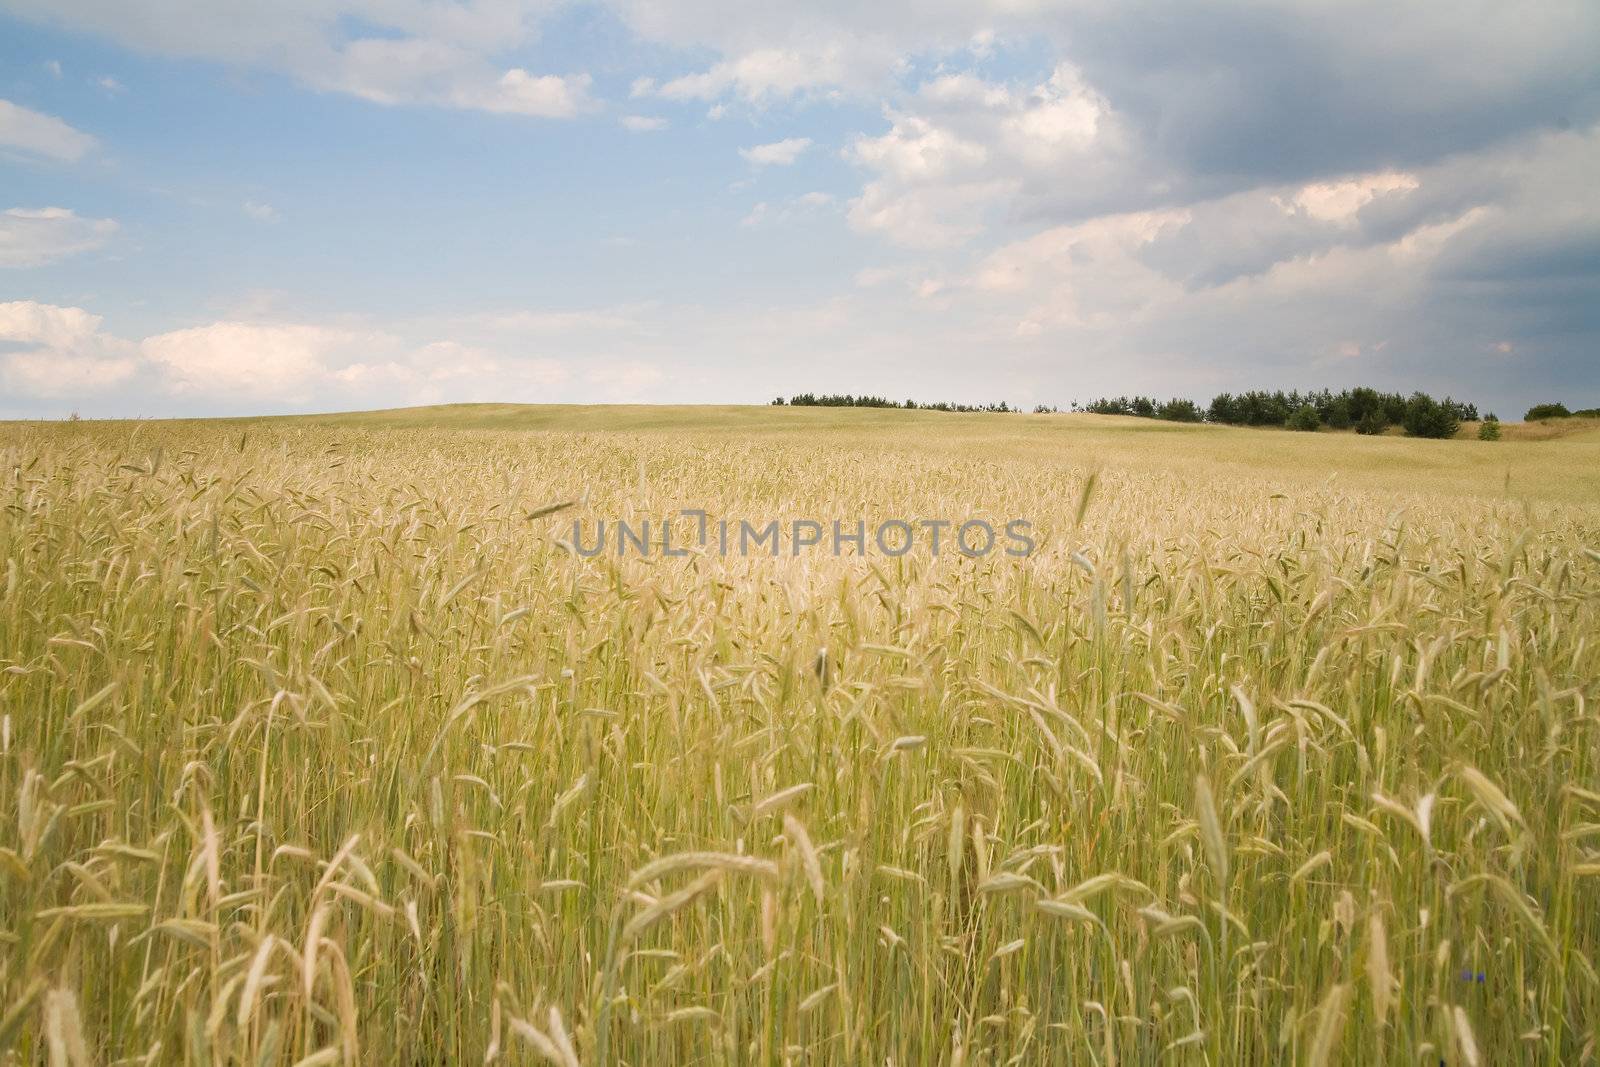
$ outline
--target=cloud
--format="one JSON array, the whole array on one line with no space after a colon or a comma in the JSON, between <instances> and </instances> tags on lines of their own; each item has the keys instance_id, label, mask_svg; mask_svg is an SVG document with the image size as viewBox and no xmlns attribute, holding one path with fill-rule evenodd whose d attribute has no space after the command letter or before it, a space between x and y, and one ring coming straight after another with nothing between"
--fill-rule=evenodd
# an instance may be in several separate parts
<instances>
[{"instance_id":1,"label":"cloud","mask_svg":"<svg viewBox=\"0 0 1600 1067\"><path fill-rule=\"evenodd\" d=\"M1465 18L1456 6L1424 2L1395 13L1377 0L1311 0L1292 9L1256 4L1126 4L885 0L875 3L740 4L731 0L616 0L623 18L643 37L687 50L711 50L714 59L650 89L676 99L723 100L738 96L758 106L844 94L888 100L888 132L867 131L855 157L870 172L858 218L927 217L935 211L898 205L901 197L970 202L982 187L1000 198L987 211L974 211L942 235L908 241L920 247L946 240L953 231L978 236L972 214L1011 223L1068 223L1097 216L1196 202L1261 187L1336 185L1348 175L1407 173L1464 152L1492 149L1540 129L1585 128L1600 118L1600 9L1582 0L1553 0L1535 12L1484 5ZM961 66L1006 51L1048 55L1053 68L1043 80L995 82ZM953 168L981 157L978 174L941 179L963 191L921 192L910 176L920 169ZM903 90L907 71L933 72L909 95ZM1363 195L1360 190L1327 190L1329 195Z\"/></svg>"},{"instance_id":2,"label":"cloud","mask_svg":"<svg viewBox=\"0 0 1600 1067\"><path fill-rule=\"evenodd\" d=\"M833 206L836 199L830 194L819 191L812 191L776 204L765 201L758 202L741 221L742 227L753 228L773 224L784 224L805 218L813 218L820 212Z\"/></svg>"},{"instance_id":3,"label":"cloud","mask_svg":"<svg viewBox=\"0 0 1600 1067\"><path fill-rule=\"evenodd\" d=\"M1101 390L1208 390L1368 376L1377 384L1511 395L1538 387L1600 388L1600 220L1591 187L1600 167L1600 7L1583 0L1512 6L1314 0L1299 4L1111 4L1085 0L779 0L600 0L643 44L649 68L606 72L633 100L687 102L711 119L735 115L766 121L827 105L859 180L834 206L771 194L745 217L751 227L838 209L863 238L836 250L868 257L832 274L842 294L755 308L738 301L507 312L447 321L386 323L316 350L295 397L412 398L474 389L492 365L532 395L604 396L595 368L635 362L663 373L642 395L663 399L764 395L774 387L893 391L914 373L934 396L970 393L974 374L1010 399L1055 402ZM129 47L281 73L303 85L378 101L556 116L598 114L637 129L647 102L602 112L583 73L536 71L532 50L556 1L300 0L285 10L167 0L153 10L99 0L9 0L9 12L107 35ZM172 370L140 363L160 397L176 387ZM517 359L551 360L566 376L552 385Z\"/></svg>"},{"instance_id":4,"label":"cloud","mask_svg":"<svg viewBox=\"0 0 1600 1067\"><path fill-rule=\"evenodd\" d=\"M588 74L566 76L548 75L533 75L521 68L512 68L499 78L491 92L485 93L469 89L452 95L448 102L460 107L479 107L485 110L551 118L570 118L592 106L588 96L591 80Z\"/></svg>"},{"instance_id":5,"label":"cloud","mask_svg":"<svg viewBox=\"0 0 1600 1067\"><path fill-rule=\"evenodd\" d=\"M0 356L0 373L9 388L19 393L41 398L71 398L89 394L103 393L126 383L136 375L138 368L137 361L131 357L107 358L67 355L56 352L37 350Z\"/></svg>"},{"instance_id":6,"label":"cloud","mask_svg":"<svg viewBox=\"0 0 1600 1067\"><path fill-rule=\"evenodd\" d=\"M518 66L502 71L469 48L445 41L416 38L362 38L345 44L332 63L312 71L307 78L319 87L346 92L384 105L423 104L547 118L570 118L593 106L589 98L590 76L584 73L570 76L536 75Z\"/></svg>"},{"instance_id":7,"label":"cloud","mask_svg":"<svg viewBox=\"0 0 1600 1067\"><path fill-rule=\"evenodd\" d=\"M798 137L739 149L740 155L747 161L756 166L791 166L813 143L810 138Z\"/></svg>"},{"instance_id":8,"label":"cloud","mask_svg":"<svg viewBox=\"0 0 1600 1067\"><path fill-rule=\"evenodd\" d=\"M1312 183L1301 188L1287 204L1279 200L1278 205L1287 212L1299 211L1316 220L1351 225L1360 210L1379 196L1410 192L1419 186L1414 175L1389 171L1337 181Z\"/></svg>"},{"instance_id":9,"label":"cloud","mask_svg":"<svg viewBox=\"0 0 1600 1067\"><path fill-rule=\"evenodd\" d=\"M487 349L451 341L435 341L417 348L396 359L379 363L355 362L330 373L338 384L366 395L400 392L412 403L503 401L509 396L533 399L548 398L548 390L569 380L569 369L558 360L534 358L507 358Z\"/></svg>"},{"instance_id":10,"label":"cloud","mask_svg":"<svg viewBox=\"0 0 1600 1067\"><path fill-rule=\"evenodd\" d=\"M141 355L163 371L173 392L226 398L230 395L290 399L303 398L339 355L352 349L371 350L374 340L349 331L302 325L262 325L222 321L208 326L179 330L148 338L140 344Z\"/></svg>"},{"instance_id":11,"label":"cloud","mask_svg":"<svg viewBox=\"0 0 1600 1067\"><path fill-rule=\"evenodd\" d=\"M636 115L625 115L619 120L621 125L626 129L633 132L653 132L668 129L669 121L663 117Z\"/></svg>"},{"instance_id":12,"label":"cloud","mask_svg":"<svg viewBox=\"0 0 1600 1067\"><path fill-rule=\"evenodd\" d=\"M119 229L115 220L82 218L69 209L49 207L41 209L13 208L0 213L0 267L34 267L104 246Z\"/></svg>"},{"instance_id":13,"label":"cloud","mask_svg":"<svg viewBox=\"0 0 1600 1067\"><path fill-rule=\"evenodd\" d=\"M98 337L102 318L79 308L55 306L28 301L0 302L0 342L38 345L48 348L67 351L73 350Z\"/></svg>"},{"instance_id":14,"label":"cloud","mask_svg":"<svg viewBox=\"0 0 1600 1067\"><path fill-rule=\"evenodd\" d=\"M880 233L900 245L927 248L963 243L979 235L994 217L1032 214L1031 202L1042 194L1057 203L1065 186L1085 216L1119 207L1139 182L1139 161L1125 129L1107 101L1087 86L1074 67L1062 63L1043 81L1030 86L990 82L970 73L947 74L921 84L914 93L888 112L889 129L882 134L857 136L845 156L868 173L868 179L851 208L851 222L860 230Z\"/></svg>"},{"instance_id":15,"label":"cloud","mask_svg":"<svg viewBox=\"0 0 1600 1067\"><path fill-rule=\"evenodd\" d=\"M702 72L680 76L659 86L655 93L667 99L711 101L728 94L735 94L755 104L789 98L804 92L841 84L854 84L860 80L857 62L861 58L857 50L839 45L832 45L818 50L775 48L757 49L719 63Z\"/></svg>"},{"instance_id":16,"label":"cloud","mask_svg":"<svg viewBox=\"0 0 1600 1067\"><path fill-rule=\"evenodd\" d=\"M938 184L914 188L897 187L889 182L870 182L860 196L850 202L847 218L854 229L880 234L907 248L936 249L960 245L978 236L997 205L1015 192L1016 182L1005 179Z\"/></svg>"},{"instance_id":17,"label":"cloud","mask_svg":"<svg viewBox=\"0 0 1600 1067\"><path fill-rule=\"evenodd\" d=\"M253 200L245 200L241 206L245 214L256 221L268 223L278 221L278 211L269 203Z\"/></svg>"},{"instance_id":18,"label":"cloud","mask_svg":"<svg viewBox=\"0 0 1600 1067\"><path fill-rule=\"evenodd\" d=\"M710 50L714 60L674 83L674 92L697 99L736 93L756 100L839 91L861 94L890 92L908 63L950 67L1020 41L1073 65L1120 116L1149 159L1175 171L1223 184L1246 174L1248 184L1313 180L1329 173L1401 169L1512 138L1534 127L1585 126L1600 117L1600 9L1585 0L1551 0L1534 10L1502 5L1408 4L1401 12L1378 0L1312 0L1291 6L1250 4L1113 4L1066 0L882 0L876 3L802 2L751 4L727 0L614 0L617 11L643 37L685 49Z\"/></svg>"},{"instance_id":19,"label":"cloud","mask_svg":"<svg viewBox=\"0 0 1600 1067\"><path fill-rule=\"evenodd\" d=\"M251 411L432 403L446 401L549 400L552 390L573 378L566 359L529 353L541 333L558 340L631 322L601 313L510 313L485 329L490 343L417 337L453 325L472 331L469 323L416 323L406 330L310 323L225 321L162 332L134 341L104 331L101 317L81 308L22 301L0 304L0 379L10 400L95 402L101 410L124 415L155 410ZM631 372L622 378L634 392L647 386L647 379ZM111 406L137 397L139 409Z\"/></svg>"},{"instance_id":20,"label":"cloud","mask_svg":"<svg viewBox=\"0 0 1600 1067\"><path fill-rule=\"evenodd\" d=\"M139 365L131 346L100 332L101 318L81 309L61 307L29 301L0 302L0 379L13 394L51 399L96 394L123 385L135 376Z\"/></svg>"},{"instance_id":21,"label":"cloud","mask_svg":"<svg viewBox=\"0 0 1600 1067\"><path fill-rule=\"evenodd\" d=\"M985 8L1009 8L1007 0L986 4L955 0L890 0L869 4L845 4L832 0L754 4L725 0L609 0L609 5L642 38L679 48L691 55L711 51L717 59L699 69L664 82L659 92L672 99L712 101L734 96L761 107L799 98L827 98L838 92L864 96L887 88L910 55L934 49L960 49L995 18Z\"/></svg>"},{"instance_id":22,"label":"cloud","mask_svg":"<svg viewBox=\"0 0 1600 1067\"><path fill-rule=\"evenodd\" d=\"M285 7L219 6L203 0L170 0L153 9L137 11L105 0L12 0L11 13L50 24L95 32L139 50L209 60L230 66L284 73L315 89L348 93L382 104L421 104L550 118L568 118L590 108L588 74L562 74L533 72L505 60L535 38L540 23L555 5L534 0L480 0L457 4L414 3L409 0L307 0Z\"/></svg>"},{"instance_id":23,"label":"cloud","mask_svg":"<svg viewBox=\"0 0 1600 1067\"><path fill-rule=\"evenodd\" d=\"M566 380L569 372L559 359L515 357L452 339L415 343L391 331L304 324L222 322L155 335L139 343L140 356L159 372L164 390L177 398L197 397L248 408L267 400L292 404L371 403L375 397L395 404L540 398L541 391Z\"/></svg>"},{"instance_id":24,"label":"cloud","mask_svg":"<svg viewBox=\"0 0 1600 1067\"><path fill-rule=\"evenodd\" d=\"M1523 402L1542 389L1600 389L1600 369L1584 356L1600 332L1600 209L1583 177L1600 165L1600 127L1579 133L1538 135L1491 152L1470 152L1395 178L1384 171L1332 181L1342 210L1314 213L1295 206L1304 184L1270 186L1175 207L1110 214L1029 233L983 254L967 269L929 268L915 293L930 317L957 333L964 327L983 335L993 364L1081 399L1101 392L1162 391L1203 398L1223 389L1362 384L1453 392L1484 403ZM1342 186L1363 190L1354 212ZM1514 366L1499 346L1509 338L1518 356ZM1331 203L1320 191L1307 199L1319 206Z\"/></svg>"},{"instance_id":25,"label":"cloud","mask_svg":"<svg viewBox=\"0 0 1600 1067\"><path fill-rule=\"evenodd\" d=\"M665 374L661 368L651 363L639 359L610 363L592 368L585 376L587 383L600 389L600 395L609 400L625 402L635 402L648 397L652 390L664 380Z\"/></svg>"},{"instance_id":26,"label":"cloud","mask_svg":"<svg viewBox=\"0 0 1600 1067\"><path fill-rule=\"evenodd\" d=\"M59 119L0 99L0 149L11 149L28 156L63 162L76 162L96 146L94 137L75 129Z\"/></svg>"}]
</instances>

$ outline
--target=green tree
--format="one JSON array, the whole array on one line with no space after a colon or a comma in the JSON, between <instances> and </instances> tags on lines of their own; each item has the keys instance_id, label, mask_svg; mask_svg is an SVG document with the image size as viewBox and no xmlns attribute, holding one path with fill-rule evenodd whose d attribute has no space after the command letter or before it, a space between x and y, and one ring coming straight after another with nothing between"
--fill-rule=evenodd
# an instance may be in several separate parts
<instances>
[{"instance_id":1,"label":"green tree","mask_svg":"<svg viewBox=\"0 0 1600 1067\"><path fill-rule=\"evenodd\" d=\"M1355 427L1358 434L1373 436L1383 434L1389 424L1381 407L1373 407L1364 413L1357 422Z\"/></svg>"},{"instance_id":2,"label":"green tree","mask_svg":"<svg viewBox=\"0 0 1600 1067\"><path fill-rule=\"evenodd\" d=\"M1292 430L1307 432L1316 431L1321 427L1321 420L1315 407L1310 404L1303 404L1290 415L1286 422L1287 427Z\"/></svg>"},{"instance_id":3,"label":"green tree","mask_svg":"<svg viewBox=\"0 0 1600 1067\"><path fill-rule=\"evenodd\" d=\"M1448 398L1442 403L1421 392L1417 392L1407 401L1402 425L1409 436L1440 439L1452 437L1459 429L1459 421L1454 405Z\"/></svg>"}]
</instances>

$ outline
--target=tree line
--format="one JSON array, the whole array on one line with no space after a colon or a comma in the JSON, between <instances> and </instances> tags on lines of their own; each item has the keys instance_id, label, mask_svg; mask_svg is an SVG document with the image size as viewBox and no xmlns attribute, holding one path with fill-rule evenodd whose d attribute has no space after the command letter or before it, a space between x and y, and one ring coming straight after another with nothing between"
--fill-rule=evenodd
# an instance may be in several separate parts
<instances>
[{"instance_id":1,"label":"tree line","mask_svg":"<svg viewBox=\"0 0 1600 1067\"><path fill-rule=\"evenodd\" d=\"M998 403L973 405L946 402L922 403L909 399L902 402L893 401L881 396L842 394L823 394L801 393L786 399L780 395L770 403L774 406L805 406L879 408L952 412L1015 412L1019 410L1002 401Z\"/></svg>"},{"instance_id":2,"label":"tree line","mask_svg":"<svg viewBox=\"0 0 1600 1067\"><path fill-rule=\"evenodd\" d=\"M1237 394L1225 393L1215 396L1204 411L1190 401L1179 399L1160 402L1148 397L1104 398L1092 401L1081 409L1092 413L1129 415L1186 422L1204 421L1218 424L1248 426L1279 426L1310 432L1324 427L1372 435L1384 433L1390 426L1400 425L1409 436L1443 438L1455 435L1461 422L1479 420L1477 406L1447 397L1439 401L1420 391L1408 396L1361 387L1336 392L1326 389L1306 392L1252 390Z\"/></svg>"},{"instance_id":3,"label":"tree line","mask_svg":"<svg viewBox=\"0 0 1600 1067\"><path fill-rule=\"evenodd\" d=\"M1420 391L1408 395L1361 387L1334 392L1328 389L1308 391L1252 390L1236 394L1225 392L1215 396L1205 408L1183 397L1165 400L1139 395L1098 398L1082 405L1074 401L1069 410L1188 423L1204 422L1241 426L1275 426L1302 431L1315 431L1324 427L1370 435L1382 434L1395 425L1411 437L1448 438L1455 435L1463 421L1481 421L1480 438L1499 439L1498 418L1491 412L1481 418L1476 405L1446 397L1438 400ZM956 412L1020 412L1005 402L981 404L899 402L871 395L801 393L786 399L780 395L772 405L883 408ZM1525 421L1570 417L1600 417L1600 408L1571 411L1561 403L1537 404L1525 414ZM1056 413L1059 408L1041 404L1033 409L1035 413Z\"/></svg>"},{"instance_id":4,"label":"tree line","mask_svg":"<svg viewBox=\"0 0 1600 1067\"><path fill-rule=\"evenodd\" d=\"M1600 408L1593 408L1570 410L1561 402L1538 404L1529 409L1525 415L1524 421L1532 422L1553 418L1582 417L1587 418L1600 418Z\"/></svg>"}]
</instances>

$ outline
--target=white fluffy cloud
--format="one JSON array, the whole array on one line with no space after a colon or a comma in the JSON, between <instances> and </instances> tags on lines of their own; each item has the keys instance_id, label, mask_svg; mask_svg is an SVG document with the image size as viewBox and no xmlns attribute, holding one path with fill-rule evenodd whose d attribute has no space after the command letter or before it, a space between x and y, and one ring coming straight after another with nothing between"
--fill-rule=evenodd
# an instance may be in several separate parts
<instances>
[{"instance_id":1,"label":"white fluffy cloud","mask_svg":"<svg viewBox=\"0 0 1600 1067\"><path fill-rule=\"evenodd\" d=\"M1418 187L1417 179L1411 174L1387 171L1335 181L1310 183L1304 186L1287 202L1279 200L1278 205L1287 212L1299 211L1316 220L1347 225L1353 223L1359 211L1379 196L1412 191Z\"/></svg>"},{"instance_id":2,"label":"white fluffy cloud","mask_svg":"<svg viewBox=\"0 0 1600 1067\"><path fill-rule=\"evenodd\" d=\"M813 143L810 138L796 137L740 149L740 155L747 161L757 166L788 166L796 162L800 155L809 149Z\"/></svg>"},{"instance_id":3,"label":"white fluffy cloud","mask_svg":"<svg viewBox=\"0 0 1600 1067\"><path fill-rule=\"evenodd\" d=\"M64 162L76 162L97 144L93 137L76 129L59 119L0 99L0 151L10 150L32 157Z\"/></svg>"},{"instance_id":4,"label":"white fluffy cloud","mask_svg":"<svg viewBox=\"0 0 1600 1067\"><path fill-rule=\"evenodd\" d=\"M28 301L0 302L0 342L35 345L61 351L71 351L97 338L102 318L79 308L60 307Z\"/></svg>"},{"instance_id":5,"label":"white fluffy cloud","mask_svg":"<svg viewBox=\"0 0 1600 1067\"><path fill-rule=\"evenodd\" d=\"M860 230L878 233L905 246L928 248L961 243L979 234L991 216L1022 213L1031 190L1044 187L1055 197L1067 185L1088 203L1126 185L1133 175L1128 139L1110 105L1085 84L1075 68L1062 64L1042 84L1015 86L986 81L970 73L945 75L922 84L902 105L889 111L890 129L878 136L858 136L846 154L870 175L860 195L851 205L850 220Z\"/></svg>"},{"instance_id":6,"label":"white fluffy cloud","mask_svg":"<svg viewBox=\"0 0 1600 1067\"><path fill-rule=\"evenodd\" d=\"M9 387L19 393L39 398L70 399L101 394L132 379L138 371L138 362L131 357L103 358L70 355L46 350L35 350L10 354L0 361L0 372Z\"/></svg>"},{"instance_id":7,"label":"white fluffy cloud","mask_svg":"<svg viewBox=\"0 0 1600 1067\"><path fill-rule=\"evenodd\" d=\"M31 267L104 246L118 230L115 220L82 218L69 209L49 207L40 209L13 208L0 213L0 267Z\"/></svg>"},{"instance_id":8,"label":"white fluffy cloud","mask_svg":"<svg viewBox=\"0 0 1600 1067\"><path fill-rule=\"evenodd\" d=\"M592 106L589 96L590 78L586 73L568 76L536 75L518 66L501 71L473 49L446 41L420 38L374 39L349 41L339 52L336 62L308 73L307 78L320 87L343 91L380 104L420 103L548 118L569 118Z\"/></svg>"},{"instance_id":9,"label":"white fluffy cloud","mask_svg":"<svg viewBox=\"0 0 1600 1067\"><path fill-rule=\"evenodd\" d=\"M283 326L226 322L175 331L146 339L140 346L141 354L165 373L174 392L218 396L234 393L248 397L297 399L316 386L345 351L363 351L382 339L316 326L293 325Z\"/></svg>"},{"instance_id":10,"label":"white fluffy cloud","mask_svg":"<svg viewBox=\"0 0 1600 1067\"><path fill-rule=\"evenodd\" d=\"M298 323L224 321L170 331L133 341L104 332L102 318L82 308L19 301L0 304L0 379L10 394L23 399L116 402L110 390L137 381L145 404L177 410L196 403L208 410L260 411L273 409L476 400L546 400L573 376L568 359L526 354L542 333L547 348L599 328L613 331L631 325L626 318L584 313L503 316L499 326L487 329L490 345L447 340L419 341L388 330ZM650 382L644 360L625 363L618 388L597 395L632 396ZM470 322L435 324L472 330Z\"/></svg>"},{"instance_id":11,"label":"white fluffy cloud","mask_svg":"<svg viewBox=\"0 0 1600 1067\"><path fill-rule=\"evenodd\" d=\"M137 373L138 363L131 345L100 333L101 318L78 308L65 308L28 301L0 302L0 377L7 389L21 395L47 398L91 396L125 383Z\"/></svg>"},{"instance_id":12,"label":"white fluffy cloud","mask_svg":"<svg viewBox=\"0 0 1600 1067\"><path fill-rule=\"evenodd\" d=\"M655 91L665 99L710 101L731 94L753 103L764 103L839 85L856 85L886 68L891 57L881 52L834 42L818 49L790 48L758 48L716 64L702 72L684 75L666 82Z\"/></svg>"}]
</instances>

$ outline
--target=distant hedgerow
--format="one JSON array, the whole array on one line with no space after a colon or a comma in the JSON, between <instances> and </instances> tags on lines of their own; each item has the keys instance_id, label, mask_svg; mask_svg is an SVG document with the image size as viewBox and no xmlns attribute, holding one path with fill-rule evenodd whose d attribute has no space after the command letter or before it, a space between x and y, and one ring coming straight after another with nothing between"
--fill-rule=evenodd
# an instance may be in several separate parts
<instances>
[{"instance_id":1,"label":"distant hedgerow","mask_svg":"<svg viewBox=\"0 0 1600 1067\"><path fill-rule=\"evenodd\" d=\"M1254 390L1216 395L1205 408L1183 397L1162 401L1143 395L1103 397L1080 404L1074 400L1069 410L1095 414L1116 415L1185 423L1209 422L1222 425L1287 427L1295 430L1352 429L1362 435L1380 435L1393 425L1402 426L1410 437L1450 437L1463 421L1478 421L1476 405L1447 398L1439 401L1420 391L1408 397L1360 386L1335 392L1327 389L1308 391ZM1021 410L1004 402L984 404L898 402L876 395L806 393L773 399L772 405L871 408L957 412L1013 412ZM1541 405L1529 411L1528 419L1570 415L1563 405ZM1040 403L1032 409L1035 414L1054 413L1061 409ZM1598 410L1577 413L1600 415Z\"/></svg>"},{"instance_id":2,"label":"distant hedgerow","mask_svg":"<svg viewBox=\"0 0 1600 1067\"><path fill-rule=\"evenodd\" d=\"M921 403L908 399L902 403L893 401L881 396L842 394L823 394L801 393L790 397L787 401L781 396L772 401L773 406L802 406L876 408L954 412L993 412L1008 413L1020 410L1003 401L996 403L977 405L941 402L933 403Z\"/></svg>"}]
</instances>

